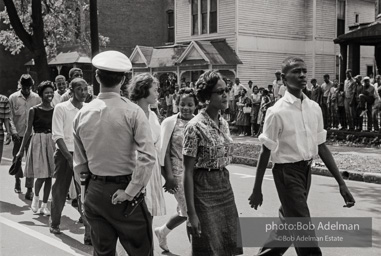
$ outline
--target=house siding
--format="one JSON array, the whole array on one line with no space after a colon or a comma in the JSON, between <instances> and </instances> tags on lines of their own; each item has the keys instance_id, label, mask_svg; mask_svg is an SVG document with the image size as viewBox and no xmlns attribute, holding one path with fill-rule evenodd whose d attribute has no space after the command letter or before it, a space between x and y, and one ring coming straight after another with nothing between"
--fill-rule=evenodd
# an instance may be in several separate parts
<instances>
[{"instance_id":1,"label":"house siding","mask_svg":"<svg viewBox=\"0 0 381 256\"><path fill-rule=\"evenodd\" d=\"M234 50L236 46L235 23L235 0L217 0L217 14L218 24L217 33L198 35L191 35L191 1L185 0L175 0L176 10L176 22L175 33L176 43L188 42L194 40L205 40L225 38L228 43Z\"/></svg>"}]
</instances>

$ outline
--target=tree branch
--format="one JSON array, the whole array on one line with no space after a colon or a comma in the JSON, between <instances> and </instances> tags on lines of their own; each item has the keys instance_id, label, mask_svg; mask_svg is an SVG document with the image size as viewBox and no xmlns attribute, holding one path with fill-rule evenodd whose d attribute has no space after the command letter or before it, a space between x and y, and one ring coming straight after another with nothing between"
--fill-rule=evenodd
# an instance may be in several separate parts
<instances>
[{"instance_id":1,"label":"tree branch","mask_svg":"<svg viewBox=\"0 0 381 256\"><path fill-rule=\"evenodd\" d=\"M12 0L4 0L4 1L11 25L15 32L18 37L31 52L34 52L33 42L32 37L25 29L22 23L18 14L15 6Z\"/></svg>"}]
</instances>

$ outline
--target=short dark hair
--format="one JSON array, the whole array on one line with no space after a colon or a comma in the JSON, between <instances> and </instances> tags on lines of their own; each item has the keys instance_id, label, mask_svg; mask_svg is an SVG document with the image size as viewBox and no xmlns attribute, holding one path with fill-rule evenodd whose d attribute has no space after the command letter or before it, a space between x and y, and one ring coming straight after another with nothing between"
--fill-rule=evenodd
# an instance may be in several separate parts
<instances>
[{"instance_id":1,"label":"short dark hair","mask_svg":"<svg viewBox=\"0 0 381 256\"><path fill-rule=\"evenodd\" d=\"M292 57L288 57L283 61L282 66L282 73L285 74L286 74L292 63L297 62L303 62L304 64L304 60L299 57L291 56Z\"/></svg>"},{"instance_id":2,"label":"short dark hair","mask_svg":"<svg viewBox=\"0 0 381 256\"><path fill-rule=\"evenodd\" d=\"M57 80L63 79L66 83L66 79L65 76L61 75L57 75L55 78L55 82L57 82Z\"/></svg>"},{"instance_id":3,"label":"short dark hair","mask_svg":"<svg viewBox=\"0 0 381 256\"><path fill-rule=\"evenodd\" d=\"M322 77L325 78L330 78L330 75L328 74L326 74Z\"/></svg>"},{"instance_id":4,"label":"short dark hair","mask_svg":"<svg viewBox=\"0 0 381 256\"><path fill-rule=\"evenodd\" d=\"M206 100L209 100L212 94L213 87L219 82L217 81L222 80L222 76L221 75L218 71L214 70L209 70L202 74L199 78L196 83L196 95L199 101L203 102L204 104Z\"/></svg>"},{"instance_id":5,"label":"short dark hair","mask_svg":"<svg viewBox=\"0 0 381 256\"><path fill-rule=\"evenodd\" d=\"M42 98L44 90L47 88L52 88L53 92L55 88L54 87L54 83L50 81L45 81L41 82L38 86L37 91L38 89L38 95Z\"/></svg>"},{"instance_id":6,"label":"short dark hair","mask_svg":"<svg viewBox=\"0 0 381 256\"><path fill-rule=\"evenodd\" d=\"M98 69L97 69L96 73L97 73L100 83L105 87L109 87L107 88L113 87L119 84L125 76L126 75L122 72L114 72Z\"/></svg>"},{"instance_id":7,"label":"short dark hair","mask_svg":"<svg viewBox=\"0 0 381 256\"><path fill-rule=\"evenodd\" d=\"M21 76L19 80L19 84L22 86L30 87L34 85L34 81L30 74L25 74L21 75Z\"/></svg>"},{"instance_id":8,"label":"short dark hair","mask_svg":"<svg viewBox=\"0 0 381 256\"><path fill-rule=\"evenodd\" d=\"M316 78L312 78L310 82L312 83L313 82L317 82L317 79Z\"/></svg>"},{"instance_id":9,"label":"short dark hair","mask_svg":"<svg viewBox=\"0 0 381 256\"><path fill-rule=\"evenodd\" d=\"M132 78L128 86L128 92L130 100L135 101L137 101L143 98L145 98L149 96L149 89L152 87L153 83L158 83L159 85L159 81L152 75L148 73L144 73L136 75Z\"/></svg>"},{"instance_id":10,"label":"short dark hair","mask_svg":"<svg viewBox=\"0 0 381 256\"><path fill-rule=\"evenodd\" d=\"M88 85L86 81L82 78L75 78L70 82L69 86L70 90L74 90L76 87L81 86L82 83L86 83L84 84Z\"/></svg>"},{"instance_id":11,"label":"short dark hair","mask_svg":"<svg viewBox=\"0 0 381 256\"><path fill-rule=\"evenodd\" d=\"M198 102L195 90L191 88L181 88L178 92L178 97L176 99L176 105L179 105L181 98L185 96L186 95L193 98L196 106L198 105Z\"/></svg>"},{"instance_id":12,"label":"short dark hair","mask_svg":"<svg viewBox=\"0 0 381 256\"><path fill-rule=\"evenodd\" d=\"M83 74L82 69L74 67L75 68L71 68L69 72L69 79L72 79L72 77L74 73L74 72L79 71Z\"/></svg>"}]
</instances>

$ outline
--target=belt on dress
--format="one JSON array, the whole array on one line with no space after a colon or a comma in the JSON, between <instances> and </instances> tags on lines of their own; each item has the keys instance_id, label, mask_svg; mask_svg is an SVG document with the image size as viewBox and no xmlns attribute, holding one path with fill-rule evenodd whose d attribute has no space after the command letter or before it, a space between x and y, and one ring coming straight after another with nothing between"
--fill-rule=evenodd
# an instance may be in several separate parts
<instances>
[{"instance_id":1,"label":"belt on dress","mask_svg":"<svg viewBox=\"0 0 381 256\"><path fill-rule=\"evenodd\" d=\"M100 176L92 174L91 175L91 179L93 180L97 180L101 181L105 183L114 183L121 184L125 183L128 184L131 180L131 176L133 175L129 175L113 176Z\"/></svg>"},{"instance_id":2,"label":"belt on dress","mask_svg":"<svg viewBox=\"0 0 381 256\"><path fill-rule=\"evenodd\" d=\"M52 130L48 129L47 130L35 131L35 133L42 133L47 134L52 133Z\"/></svg>"},{"instance_id":3,"label":"belt on dress","mask_svg":"<svg viewBox=\"0 0 381 256\"><path fill-rule=\"evenodd\" d=\"M213 171L222 171L226 168L224 167L220 167L222 168L195 168L196 170L205 171L210 171L208 172Z\"/></svg>"}]
</instances>

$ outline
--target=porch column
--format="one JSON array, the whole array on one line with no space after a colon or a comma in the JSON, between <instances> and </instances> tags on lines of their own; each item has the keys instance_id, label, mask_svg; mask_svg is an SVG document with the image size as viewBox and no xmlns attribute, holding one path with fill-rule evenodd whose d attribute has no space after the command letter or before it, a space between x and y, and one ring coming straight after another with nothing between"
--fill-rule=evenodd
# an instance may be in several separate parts
<instances>
[{"instance_id":1,"label":"porch column","mask_svg":"<svg viewBox=\"0 0 381 256\"><path fill-rule=\"evenodd\" d=\"M347 45L345 44L340 44L340 56L341 54L340 63L340 72L339 77L340 83L342 83L344 82L346 78L347 60Z\"/></svg>"},{"instance_id":2,"label":"porch column","mask_svg":"<svg viewBox=\"0 0 381 256\"><path fill-rule=\"evenodd\" d=\"M381 44L379 44L375 46L375 52L376 68L375 66L376 70L376 74L375 75L379 74L380 76L381 74Z\"/></svg>"},{"instance_id":3,"label":"porch column","mask_svg":"<svg viewBox=\"0 0 381 256\"><path fill-rule=\"evenodd\" d=\"M351 70L352 68L352 75L355 76L360 74L360 45L358 44L349 44L349 54L348 65Z\"/></svg>"}]
</instances>

